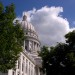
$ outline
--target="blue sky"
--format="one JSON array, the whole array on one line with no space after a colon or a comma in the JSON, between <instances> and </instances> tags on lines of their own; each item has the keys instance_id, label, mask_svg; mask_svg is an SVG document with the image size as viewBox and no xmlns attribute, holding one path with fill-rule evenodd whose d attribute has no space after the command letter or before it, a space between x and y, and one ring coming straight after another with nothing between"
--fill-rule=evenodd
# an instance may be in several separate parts
<instances>
[{"instance_id":1,"label":"blue sky","mask_svg":"<svg viewBox=\"0 0 75 75\"><path fill-rule=\"evenodd\" d=\"M19 16L21 16L23 11L33 10L32 9L34 8L39 9L44 6L50 6L48 7L53 6L59 6L63 7L63 11L65 12L61 13L63 16L63 17L67 18L70 24L70 27L74 27L74 23L73 25L72 22L75 21L75 15L74 17L75 13L75 0L1 0L5 6L11 3L14 3L16 7L15 12L16 10L16 15Z\"/></svg>"},{"instance_id":2,"label":"blue sky","mask_svg":"<svg viewBox=\"0 0 75 75\"><path fill-rule=\"evenodd\" d=\"M74 30L75 28L75 0L1 0L4 5L4 6L8 5L12 3L14 3L16 8L15 11L18 18L18 19L22 20L22 14L24 11L28 11L26 12L30 15L29 16L28 18L35 28L38 34L39 34L39 38L42 44L45 45L50 45L48 46L54 45L58 42L65 42L65 40L64 35L68 33L70 31ZM34 8L36 9L33 9Z\"/></svg>"}]
</instances>

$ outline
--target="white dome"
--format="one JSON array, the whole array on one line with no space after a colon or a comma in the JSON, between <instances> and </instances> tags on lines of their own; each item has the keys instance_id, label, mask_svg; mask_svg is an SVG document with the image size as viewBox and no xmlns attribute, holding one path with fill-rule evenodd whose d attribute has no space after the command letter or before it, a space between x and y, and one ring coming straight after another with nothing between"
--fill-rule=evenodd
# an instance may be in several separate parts
<instances>
[{"instance_id":1,"label":"white dome","mask_svg":"<svg viewBox=\"0 0 75 75\"><path fill-rule=\"evenodd\" d=\"M21 23L23 29L26 30L36 32L35 29L33 25L27 21L27 16L25 15L24 14L23 19Z\"/></svg>"}]
</instances>

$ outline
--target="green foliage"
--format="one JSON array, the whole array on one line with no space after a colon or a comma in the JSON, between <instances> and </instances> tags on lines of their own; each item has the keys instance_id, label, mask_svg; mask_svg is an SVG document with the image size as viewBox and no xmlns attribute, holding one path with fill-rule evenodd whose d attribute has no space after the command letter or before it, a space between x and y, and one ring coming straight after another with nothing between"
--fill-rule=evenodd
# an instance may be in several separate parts
<instances>
[{"instance_id":1,"label":"green foliage","mask_svg":"<svg viewBox=\"0 0 75 75\"><path fill-rule=\"evenodd\" d=\"M19 24L14 25L13 23L14 17L15 19L15 14L14 9L14 7L15 9L14 4L12 4L8 6L7 5L4 11L4 5L3 7L2 3L0 3L0 10L1 8L0 13L0 71L3 72L7 72L7 70L15 67L15 64L18 58L21 51L22 51L22 47L24 38L24 34L22 29L21 28Z\"/></svg>"},{"instance_id":2,"label":"green foliage","mask_svg":"<svg viewBox=\"0 0 75 75\"><path fill-rule=\"evenodd\" d=\"M73 31L68 33L68 34L65 35L66 39L67 39L66 42L70 44L70 45L75 44L75 30L73 30Z\"/></svg>"},{"instance_id":3,"label":"green foliage","mask_svg":"<svg viewBox=\"0 0 75 75\"><path fill-rule=\"evenodd\" d=\"M74 75L75 73L75 31L71 31L73 32L69 32L69 33L65 35L66 39L66 43L59 43L54 47L50 47L50 51L48 47L44 46L41 51L40 54L41 58L42 56L43 63L42 61L43 69L45 72L46 70L46 74L49 75Z\"/></svg>"}]
</instances>

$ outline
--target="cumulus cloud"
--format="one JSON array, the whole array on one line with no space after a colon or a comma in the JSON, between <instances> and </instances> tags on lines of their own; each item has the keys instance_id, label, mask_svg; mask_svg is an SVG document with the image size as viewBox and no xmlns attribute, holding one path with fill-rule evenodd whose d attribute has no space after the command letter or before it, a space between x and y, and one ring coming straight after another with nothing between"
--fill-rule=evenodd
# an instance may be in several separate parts
<instances>
[{"instance_id":1,"label":"cumulus cloud","mask_svg":"<svg viewBox=\"0 0 75 75\"><path fill-rule=\"evenodd\" d=\"M49 7L46 6L42 7L43 8L36 10L38 9L33 8L35 9L26 12L29 14L28 19L34 26L37 32L38 32L39 38L41 42L42 45L50 45L48 46L54 45L58 42L65 42L65 40L64 35L70 31L74 29L75 28L71 29L70 29L68 20L65 18L63 18L62 14L61 16L61 12L63 12L63 8L61 7L53 7L55 6Z\"/></svg>"},{"instance_id":2,"label":"cumulus cloud","mask_svg":"<svg viewBox=\"0 0 75 75\"><path fill-rule=\"evenodd\" d=\"M37 10L35 9L34 9L30 11L28 11L29 15L30 15L30 19L31 23L35 26L35 28L37 31L39 35L39 37L43 45L54 45L58 42L65 42L65 40L64 35L70 31L69 23L67 19L62 17L63 16L59 13L63 12L63 8L61 7L50 7L44 6L46 7L42 7L42 8Z\"/></svg>"}]
</instances>

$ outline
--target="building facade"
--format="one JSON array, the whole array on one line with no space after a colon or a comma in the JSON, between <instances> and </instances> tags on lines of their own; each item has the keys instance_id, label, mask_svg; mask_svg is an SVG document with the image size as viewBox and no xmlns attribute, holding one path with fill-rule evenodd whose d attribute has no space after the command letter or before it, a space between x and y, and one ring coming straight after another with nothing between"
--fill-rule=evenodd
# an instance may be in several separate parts
<instances>
[{"instance_id":1,"label":"building facade","mask_svg":"<svg viewBox=\"0 0 75 75\"><path fill-rule=\"evenodd\" d=\"M37 33L33 25L27 21L27 15L25 14L23 15L23 19L20 23L17 19L16 21L18 24L19 22L21 26L24 31L25 37L26 37L24 41L23 50L24 51L20 53L20 56L16 64L16 68L14 69L9 70L7 74L4 75L44 75L40 68L42 67L41 63L42 63L41 59L38 55L38 51L40 51L40 41L39 41Z\"/></svg>"}]
</instances>

